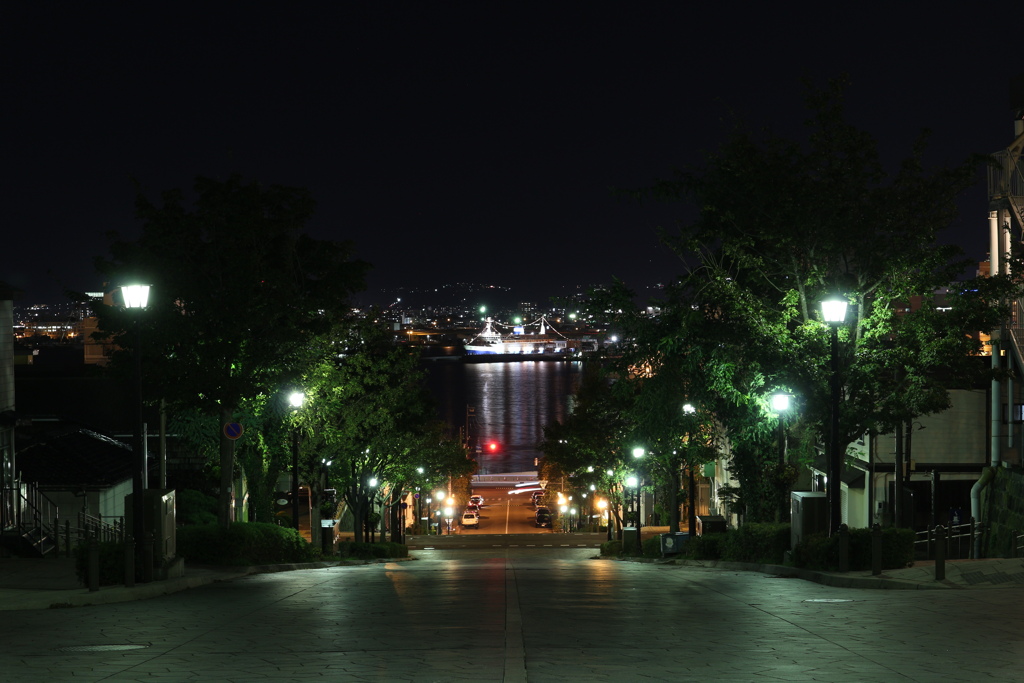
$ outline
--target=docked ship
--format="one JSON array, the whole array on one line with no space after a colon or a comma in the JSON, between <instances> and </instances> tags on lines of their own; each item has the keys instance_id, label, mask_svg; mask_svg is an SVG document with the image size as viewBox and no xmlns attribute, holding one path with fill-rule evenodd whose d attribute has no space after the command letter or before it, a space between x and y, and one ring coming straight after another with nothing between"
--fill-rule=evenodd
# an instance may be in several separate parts
<instances>
[{"instance_id":1,"label":"docked ship","mask_svg":"<svg viewBox=\"0 0 1024 683\"><path fill-rule=\"evenodd\" d=\"M541 358L544 357L563 357L575 350L569 343L569 339L556 331L543 316L529 325L515 325L510 334L502 335L497 328L500 324L489 317L485 319L485 327L481 332L464 345L467 356L495 357L508 356ZM525 331L528 326L538 326L537 334L530 334Z\"/></svg>"}]
</instances>

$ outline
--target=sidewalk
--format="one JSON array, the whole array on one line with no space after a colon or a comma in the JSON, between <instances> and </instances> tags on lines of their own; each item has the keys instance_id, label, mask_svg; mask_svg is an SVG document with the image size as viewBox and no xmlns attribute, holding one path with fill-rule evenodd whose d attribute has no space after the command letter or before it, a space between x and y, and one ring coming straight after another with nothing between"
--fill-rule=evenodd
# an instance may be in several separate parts
<instances>
[{"instance_id":1,"label":"sidewalk","mask_svg":"<svg viewBox=\"0 0 1024 683\"><path fill-rule=\"evenodd\" d=\"M655 560L660 563L684 566L753 571L779 576L798 578L834 587L862 589L919 590L1003 588L1024 585L1024 558L1006 559L995 558L974 560L946 560L945 565L945 579L940 581L935 580L935 561L919 561L909 568L883 571L879 576L872 575L871 571L831 572L815 571L777 565L758 565L746 563L681 560Z\"/></svg>"},{"instance_id":2,"label":"sidewalk","mask_svg":"<svg viewBox=\"0 0 1024 683\"><path fill-rule=\"evenodd\" d=\"M41 609L97 605L146 599L208 584L260 573L332 567L341 564L365 564L363 561L286 564L231 568L187 565L183 577L145 584L139 583L134 587L108 586L92 593L80 584L75 574L73 558L26 559L22 558L0 558L0 610ZM755 571L770 575L796 578L836 587L860 589L932 590L953 589L985 589L1024 586L1024 558L1010 559L952 560L945 564L945 581L934 580L934 562L922 561L909 568L886 571L874 577L869 570L844 573L811 571L777 565L666 559L645 561L657 564L734 570Z\"/></svg>"},{"instance_id":3,"label":"sidewalk","mask_svg":"<svg viewBox=\"0 0 1024 683\"><path fill-rule=\"evenodd\" d=\"M147 599L221 581L229 580L253 574L302 569L326 568L349 562L323 562L303 564L287 564L244 567L212 567L186 564L184 576L145 584L139 583L130 588L123 586L105 586L92 593L80 583L76 575L73 558L0 558L0 610L40 609L87 606ZM364 564L361 560L350 564Z\"/></svg>"}]
</instances>

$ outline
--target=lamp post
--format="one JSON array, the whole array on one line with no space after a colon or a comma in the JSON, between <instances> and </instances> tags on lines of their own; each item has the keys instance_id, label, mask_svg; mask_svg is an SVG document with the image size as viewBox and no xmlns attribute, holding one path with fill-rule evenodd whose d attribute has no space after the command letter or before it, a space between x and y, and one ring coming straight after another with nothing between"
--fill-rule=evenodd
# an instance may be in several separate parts
<instances>
[{"instance_id":1,"label":"lamp post","mask_svg":"<svg viewBox=\"0 0 1024 683\"><path fill-rule=\"evenodd\" d=\"M298 465L299 443L299 434L297 426L293 426L292 443L292 505L293 525L297 532L300 530L299 521L299 469ZM292 407L293 411L299 410L303 405L305 398L304 392L294 392L289 395L289 402Z\"/></svg>"},{"instance_id":2,"label":"lamp post","mask_svg":"<svg viewBox=\"0 0 1024 683\"><path fill-rule=\"evenodd\" d=\"M607 511L608 505L608 501L601 499L597 501L597 506L600 511L601 518L604 518L607 510L606 529L607 527L607 540L611 541L613 537L612 530L612 520L610 511Z\"/></svg>"},{"instance_id":3,"label":"lamp post","mask_svg":"<svg viewBox=\"0 0 1024 683\"><path fill-rule=\"evenodd\" d=\"M691 538L696 537L696 487L693 458L690 454L692 435L688 430L686 437L687 451L688 494L688 533ZM696 407L689 403L685 403L682 408L684 415L694 415L696 412Z\"/></svg>"},{"instance_id":4,"label":"lamp post","mask_svg":"<svg viewBox=\"0 0 1024 683\"><path fill-rule=\"evenodd\" d=\"M377 487L379 482L375 476L371 476L368 481L368 485L371 492L369 499L370 507L370 516L376 512L377 500L377 496L378 492ZM376 542L377 525L370 523L370 542ZM383 517L383 509L380 516Z\"/></svg>"},{"instance_id":5,"label":"lamp post","mask_svg":"<svg viewBox=\"0 0 1024 683\"><path fill-rule=\"evenodd\" d=\"M641 501L639 481L639 477L636 486L636 493L634 515L634 525L637 529L638 536L639 536L641 525ZM638 460L643 458L646 454L645 448L637 447L632 450L633 458Z\"/></svg>"},{"instance_id":6,"label":"lamp post","mask_svg":"<svg viewBox=\"0 0 1024 683\"><path fill-rule=\"evenodd\" d=\"M636 550L639 551L642 547L639 520L638 505L639 507L639 477L632 475L626 478L626 486L634 489L633 504L633 515L635 520L634 524L636 531L636 540L637 546Z\"/></svg>"},{"instance_id":7,"label":"lamp post","mask_svg":"<svg viewBox=\"0 0 1024 683\"><path fill-rule=\"evenodd\" d=\"M841 393L839 363L838 326L845 321L847 302L840 298L821 302L823 318L831 327L831 423L829 445L828 470L826 488L829 516L828 532L830 536L838 533L841 522L841 463L839 429L840 421L839 417Z\"/></svg>"},{"instance_id":8,"label":"lamp post","mask_svg":"<svg viewBox=\"0 0 1024 683\"><path fill-rule=\"evenodd\" d=\"M439 488L434 494L434 498L437 502L438 507L437 514L440 519L442 512L441 507L444 503L446 492ZM443 535L443 530L439 519L437 526L437 535Z\"/></svg>"},{"instance_id":9,"label":"lamp post","mask_svg":"<svg viewBox=\"0 0 1024 683\"><path fill-rule=\"evenodd\" d=\"M772 409L778 414L779 424L779 449L778 460L780 480L781 482L782 471L785 465L786 455L785 412L789 410L790 404L790 395L785 393L777 393L772 395L771 400ZM777 522L782 522L785 516L785 510L787 503L780 490L779 495L779 504L777 512Z\"/></svg>"},{"instance_id":10,"label":"lamp post","mask_svg":"<svg viewBox=\"0 0 1024 683\"><path fill-rule=\"evenodd\" d=\"M128 285L121 288L125 308L132 309L135 313L133 322L134 342L133 360L134 366L133 386L135 415L133 421L133 438L132 447L134 464L133 471L133 486L132 509L133 520L132 533L135 543L136 559L136 567L140 567L139 558L144 558L143 549L143 537L145 532L144 515L145 509L144 492L147 487L148 477L146 455L142 440L143 407L142 402L142 369L141 328L140 323L141 311L147 307L150 285ZM148 572L143 568L142 577L148 576Z\"/></svg>"},{"instance_id":11,"label":"lamp post","mask_svg":"<svg viewBox=\"0 0 1024 683\"><path fill-rule=\"evenodd\" d=\"M452 522L454 518L454 510L452 506L448 506L444 508L444 517L446 521L448 532L449 537L452 532Z\"/></svg>"}]
</instances>

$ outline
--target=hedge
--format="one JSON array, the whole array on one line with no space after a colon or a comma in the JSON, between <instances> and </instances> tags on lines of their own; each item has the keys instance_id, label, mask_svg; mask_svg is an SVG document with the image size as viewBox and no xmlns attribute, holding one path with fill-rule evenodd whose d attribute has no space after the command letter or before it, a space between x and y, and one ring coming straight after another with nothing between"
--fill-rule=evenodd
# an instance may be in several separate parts
<instances>
[{"instance_id":1,"label":"hedge","mask_svg":"<svg viewBox=\"0 0 1024 683\"><path fill-rule=\"evenodd\" d=\"M268 523L252 523L234 522L226 529L217 524L184 526L177 529L177 554L192 563L231 566L240 566L281 563L307 562L321 558L320 549L306 542L295 529Z\"/></svg>"}]
</instances>

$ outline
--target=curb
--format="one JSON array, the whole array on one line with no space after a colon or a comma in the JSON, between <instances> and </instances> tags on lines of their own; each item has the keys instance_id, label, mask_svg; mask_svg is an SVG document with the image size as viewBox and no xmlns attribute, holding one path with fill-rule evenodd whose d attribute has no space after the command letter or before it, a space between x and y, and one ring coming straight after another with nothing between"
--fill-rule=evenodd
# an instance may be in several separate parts
<instances>
[{"instance_id":1,"label":"curb","mask_svg":"<svg viewBox=\"0 0 1024 683\"><path fill-rule=\"evenodd\" d=\"M340 559L336 561L287 564L260 565L233 568L196 565L192 570L200 575L186 576L127 587L121 585L101 587L99 591L90 591L86 588L59 590L39 590L0 589L0 611L39 609L53 609L94 606L149 599L223 581L228 581L253 575L289 571L367 565L412 560L408 558Z\"/></svg>"},{"instance_id":2,"label":"curb","mask_svg":"<svg viewBox=\"0 0 1024 683\"><path fill-rule=\"evenodd\" d=\"M600 556L594 559L605 559L640 562L662 565L685 566L714 569L749 571L787 578L796 578L832 587L877 590L933 590L962 589L962 587L948 582L925 583L888 577L883 574L878 576L858 576L804 569L781 565L748 563L727 561L709 561L678 559L638 558L613 558Z\"/></svg>"}]
</instances>

